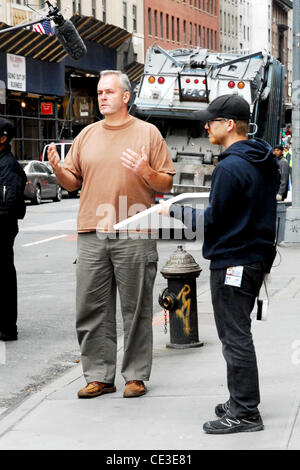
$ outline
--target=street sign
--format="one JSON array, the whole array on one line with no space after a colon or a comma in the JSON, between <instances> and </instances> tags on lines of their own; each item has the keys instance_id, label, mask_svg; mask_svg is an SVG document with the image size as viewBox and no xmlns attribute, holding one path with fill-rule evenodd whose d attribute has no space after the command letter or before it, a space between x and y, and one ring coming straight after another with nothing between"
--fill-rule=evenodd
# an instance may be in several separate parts
<instances>
[{"instance_id":1,"label":"street sign","mask_svg":"<svg viewBox=\"0 0 300 470\"><path fill-rule=\"evenodd\" d=\"M41 115L53 115L53 103L51 102L42 102L41 105Z\"/></svg>"},{"instance_id":2,"label":"street sign","mask_svg":"<svg viewBox=\"0 0 300 470\"><path fill-rule=\"evenodd\" d=\"M7 88L11 90L26 91L26 61L25 57L15 55L11 54L7 54Z\"/></svg>"},{"instance_id":3,"label":"street sign","mask_svg":"<svg viewBox=\"0 0 300 470\"><path fill-rule=\"evenodd\" d=\"M0 104L4 104L5 106L6 102L6 89L5 82L0 80Z\"/></svg>"}]
</instances>

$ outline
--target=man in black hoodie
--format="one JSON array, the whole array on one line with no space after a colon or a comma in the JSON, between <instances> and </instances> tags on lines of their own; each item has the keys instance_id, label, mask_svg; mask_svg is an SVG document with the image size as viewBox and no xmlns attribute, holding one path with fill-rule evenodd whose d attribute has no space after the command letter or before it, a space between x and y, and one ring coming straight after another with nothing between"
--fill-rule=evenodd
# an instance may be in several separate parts
<instances>
[{"instance_id":1,"label":"man in black hoodie","mask_svg":"<svg viewBox=\"0 0 300 470\"><path fill-rule=\"evenodd\" d=\"M6 119L0 118L0 257L1 261L0 278L0 300L1 304L0 311L0 341L10 341L17 340L17 285L16 272L14 264L14 252L13 250L14 240L18 232L18 219L22 219L25 214L24 190L27 179L24 172L12 154L11 149L9 144L14 135L14 127L12 123Z\"/></svg>"},{"instance_id":2,"label":"man in black hoodie","mask_svg":"<svg viewBox=\"0 0 300 470\"><path fill-rule=\"evenodd\" d=\"M205 423L203 427L204 431L211 434L225 434L239 432L257 431L263 429L263 424L258 408L260 400L257 362L251 331L251 315L273 252L276 226L276 197L279 179L279 168L270 145L261 139L247 139L250 110L248 103L239 95L223 95L211 102L206 111L198 112L198 119L206 122L210 143L224 146L225 150L219 157L219 162L213 173L209 204L204 213L204 233L203 256L211 261L211 291L214 313L218 334L222 344L223 354L227 364L227 382L230 396L228 402L217 405L215 409L216 414L220 419ZM176 205L168 206L167 202L159 213L179 218L195 231L197 223L203 215L203 211Z\"/></svg>"}]
</instances>

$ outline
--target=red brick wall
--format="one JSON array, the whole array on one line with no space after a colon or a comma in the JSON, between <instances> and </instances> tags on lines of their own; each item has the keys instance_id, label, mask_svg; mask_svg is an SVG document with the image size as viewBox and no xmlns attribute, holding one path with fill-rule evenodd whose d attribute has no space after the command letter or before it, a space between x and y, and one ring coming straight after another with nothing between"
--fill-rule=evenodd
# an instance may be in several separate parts
<instances>
[{"instance_id":1,"label":"red brick wall","mask_svg":"<svg viewBox=\"0 0 300 470\"><path fill-rule=\"evenodd\" d=\"M173 49L183 47L192 47L199 46L207 48L210 50L219 51L220 44L219 33L219 0L144 0L144 17L145 51L155 42L165 49ZM184 39L184 24L185 26L185 42ZM199 42L199 33L201 33L201 37ZM167 29L167 17L169 26Z\"/></svg>"}]
</instances>

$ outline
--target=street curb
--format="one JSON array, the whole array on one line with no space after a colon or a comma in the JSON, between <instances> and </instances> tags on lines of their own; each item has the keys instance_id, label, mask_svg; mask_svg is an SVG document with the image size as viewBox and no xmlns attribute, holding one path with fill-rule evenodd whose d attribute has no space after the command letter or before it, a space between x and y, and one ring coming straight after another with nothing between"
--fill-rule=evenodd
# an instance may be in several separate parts
<instances>
[{"instance_id":1,"label":"street curb","mask_svg":"<svg viewBox=\"0 0 300 470\"><path fill-rule=\"evenodd\" d=\"M0 439L16 425L20 422L31 412L52 394L60 390L82 377L83 373L81 364L78 364L71 370L65 373L59 378L47 385L32 396L25 400L11 412L5 412L3 417L0 416ZM121 344L117 350L118 355L123 348ZM123 334L118 340L123 344Z\"/></svg>"},{"instance_id":2,"label":"street curb","mask_svg":"<svg viewBox=\"0 0 300 470\"><path fill-rule=\"evenodd\" d=\"M51 383L47 385L41 390L37 392L32 396L22 402L17 408L0 418L0 439L7 432L11 430L15 425L21 421L42 402L51 394L62 388L66 386L72 382L78 379L82 376L82 370L81 365L77 365L70 371L66 372L63 376Z\"/></svg>"}]
</instances>

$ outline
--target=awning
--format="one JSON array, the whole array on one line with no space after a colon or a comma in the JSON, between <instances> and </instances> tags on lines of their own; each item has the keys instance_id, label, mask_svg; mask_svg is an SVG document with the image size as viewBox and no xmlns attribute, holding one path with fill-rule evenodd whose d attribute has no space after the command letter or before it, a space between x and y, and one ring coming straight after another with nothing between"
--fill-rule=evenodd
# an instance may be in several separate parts
<instances>
[{"instance_id":1,"label":"awning","mask_svg":"<svg viewBox=\"0 0 300 470\"><path fill-rule=\"evenodd\" d=\"M58 63L68 56L58 40L55 36L42 35L29 29L23 28L22 29L0 34L0 52L9 53L48 62L54 62ZM89 17L78 15L74 15L71 19L83 40L94 42L110 48L116 49L125 41L133 35L125 30L116 26L108 24L98 20L93 17ZM0 30L10 27L7 24L0 22Z\"/></svg>"},{"instance_id":2,"label":"awning","mask_svg":"<svg viewBox=\"0 0 300 470\"><path fill-rule=\"evenodd\" d=\"M127 75L130 81L137 83L139 83L140 80L144 72L144 64L139 63L137 62L133 62L133 63L127 66L124 70L124 71Z\"/></svg>"},{"instance_id":3,"label":"awning","mask_svg":"<svg viewBox=\"0 0 300 470\"><path fill-rule=\"evenodd\" d=\"M276 2L283 10L287 12L291 9L293 9L293 5L292 1L288 0L275 0L275 4Z\"/></svg>"}]
</instances>

